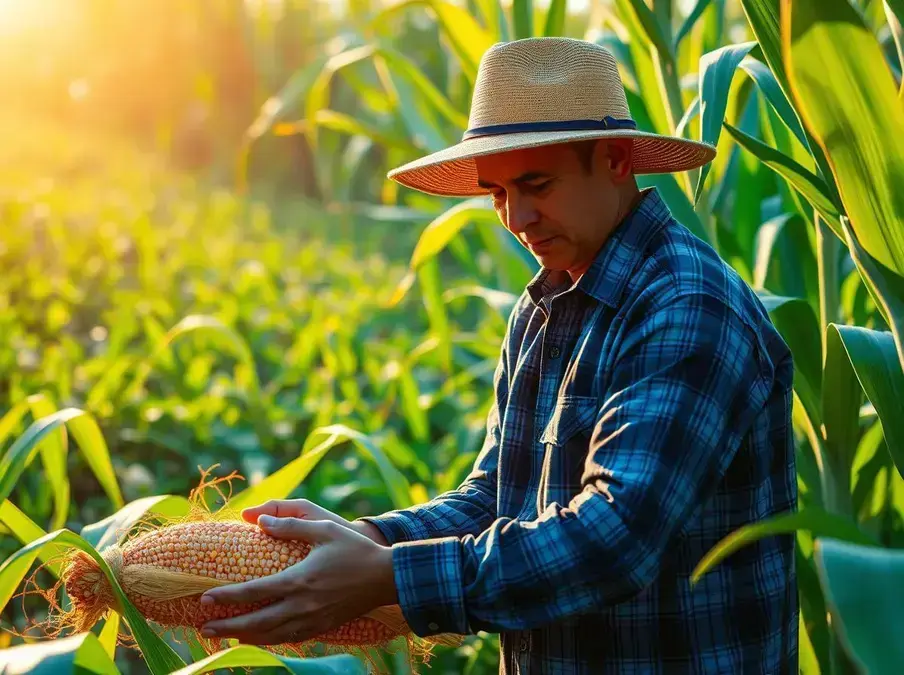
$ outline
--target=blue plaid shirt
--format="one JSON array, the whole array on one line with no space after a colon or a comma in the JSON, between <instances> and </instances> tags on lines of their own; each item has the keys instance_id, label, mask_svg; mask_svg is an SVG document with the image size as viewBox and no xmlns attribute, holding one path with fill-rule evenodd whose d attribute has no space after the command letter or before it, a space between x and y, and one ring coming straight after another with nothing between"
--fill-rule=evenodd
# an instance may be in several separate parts
<instances>
[{"instance_id":1,"label":"blue plaid shirt","mask_svg":"<svg viewBox=\"0 0 904 675\"><path fill-rule=\"evenodd\" d=\"M711 248L674 220L654 188L609 238L586 273L574 284L566 275L542 269L524 291L511 313L497 369L486 440L468 477L456 490L441 494L425 504L368 518L392 545L399 604L415 635L491 632L501 635L500 673L542 675L665 673L798 673L798 607L794 535L769 536L734 553L690 588L691 570L719 540L745 524L797 508L797 481L791 419L793 366L791 354L754 292Z\"/></svg>"}]
</instances>

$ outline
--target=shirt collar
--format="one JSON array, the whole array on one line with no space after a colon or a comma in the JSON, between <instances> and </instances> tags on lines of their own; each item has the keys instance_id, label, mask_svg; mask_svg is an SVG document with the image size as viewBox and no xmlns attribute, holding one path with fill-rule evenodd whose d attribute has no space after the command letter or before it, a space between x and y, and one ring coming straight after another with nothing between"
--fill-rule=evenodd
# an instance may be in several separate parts
<instances>
[{"instance_id":1,"label":"shirt collar","mask_svg":"<svg viewBox=\"0 0 904 675\"><path fill-rule=\"evenodd\" d=\"M635 207L612 232L602 246L588 269L574 285L566 273L541 268L526 288L533 302L538 305L544 297L557 290L570 291L576 288L613 308L617 306L626 282L643 254L647 245L655 233L670 220L671 214L656 188L652 187L642 190L642 197Z\"/></svg>"}]
</instances>

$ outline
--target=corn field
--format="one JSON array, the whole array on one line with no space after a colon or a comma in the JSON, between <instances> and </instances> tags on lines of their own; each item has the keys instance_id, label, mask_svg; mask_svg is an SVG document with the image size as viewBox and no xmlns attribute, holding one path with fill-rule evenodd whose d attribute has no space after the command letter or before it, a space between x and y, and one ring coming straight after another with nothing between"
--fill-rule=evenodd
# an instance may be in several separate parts
<instances>
[{"instance_id":1,"label":"corn field","mask_svg":"<svg viewBox=\"0 0 904 675\"><path fill-rule=\"evenodd\" d=\"M0 673L207 673L248 666L256 672L365 673L365 661L351 654L290 658L238 643L210 657L183 636L156 628L128 600L86 632L49 638L28 627L47 613L47 601L22 593L28 578L47 589L60 577L52 556L68 549L84 550L116 585L100 554L142 520L185 515L201 468L244 476L227 501L208 494L211 509L242 508L273 498L307 498L349 519L424 502L457 486L468 472L482 443L494 369L510 309L538 267L483 199L451 200L412 192L384 178L390 168L460 140L481 54L497 41L553 34L592 40L615 53L638 128L714 143L719 151L713 164L686 174L637 177L641 187L656 186L680 222L718 251L758 293L795 356L794 421L800 510L735 532L699 562L698 578L759 537L797 533L801 673L904 673L904 609L904 199L904 0L593 0L589 3L482 0L349 0L347 7L313 0L103 3L46 1L60 27L14 32L15 2L0 5L0 85L19 96L0 115L0 523ZM482 633L436 651L426 672L480 675L498 671L498 637ZM408 672L403 653L389 657L395 673ZM15 49L40 51L42 58L14 60ZM118 631L133 637L135 650L115 643ZM15 20L37 26L30 9Z\"/></svg>"}]
</instances>

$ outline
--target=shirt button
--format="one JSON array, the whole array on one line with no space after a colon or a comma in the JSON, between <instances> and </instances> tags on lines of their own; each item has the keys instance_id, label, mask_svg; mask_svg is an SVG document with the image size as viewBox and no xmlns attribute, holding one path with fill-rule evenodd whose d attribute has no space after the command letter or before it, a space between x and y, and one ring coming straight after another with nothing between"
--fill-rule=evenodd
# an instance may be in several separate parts
<instances>
[{"instance_id":1,"label":"shirt button","mask_svg":"<svg viewBox=\"0 0 904 675\"><path fill-rule=\"evenodd\" d=\"M428 624L428 627L432 630L438 630L439 626L434 622L432 622Z\"/></svg>"},{"instance_id":2,"label":"shirt button","mask_svg":"<svg viewBox=\"0 0 904 675\"><path fill-rule=\"evenodd\" d=\"M559 357L561 352L560 353L560 349L556 346L552 346L549 351L549 356L554 359Z\"/></svg>"}]
</instances>

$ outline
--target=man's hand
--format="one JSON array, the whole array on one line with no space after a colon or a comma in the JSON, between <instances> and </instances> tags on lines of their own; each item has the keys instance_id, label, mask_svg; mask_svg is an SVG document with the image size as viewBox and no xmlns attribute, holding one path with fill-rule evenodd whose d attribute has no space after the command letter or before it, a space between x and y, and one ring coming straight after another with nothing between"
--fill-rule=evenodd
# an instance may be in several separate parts
<instances>
[{"instance_id":1,"label":"man's hand","mask_svg":"<svg viewBox=\"0 0 904 675\"><path fill-rule=\"evenodd\" d=\"M378 528L364 521L357 521L351 522L340 516L316 504L305 499L296 499L292 500L270 500L258 506L242 510L242 516L246 521L257 524L261 514L281 518L289 517L310 520L320 520L331 521L365 535L374 542L384 546L389 546L388 542Z\"/></svg>"},{"instance_id":2,"label":"man's hand","mask_svg":"<svg viewBox=\"0 0 904 675\"><path fill-rule=\"evenodd\" d=\"M243 583L232 584L207 591L201 598L201 603L241 604L271 599L275 602L259 610L230 618L208 622L201 633L206 636L232 637L248 644L277 644L287 642L304 642L381 606L396 604L398 599L393 573L391 548L379 545L352 529L334 520L308 520L292 517L272 518L264 514L257 523L267 534L283 539L300 539L312 543L313 548L304 560L278 573Z\"/></svg>"}]
</instances>

